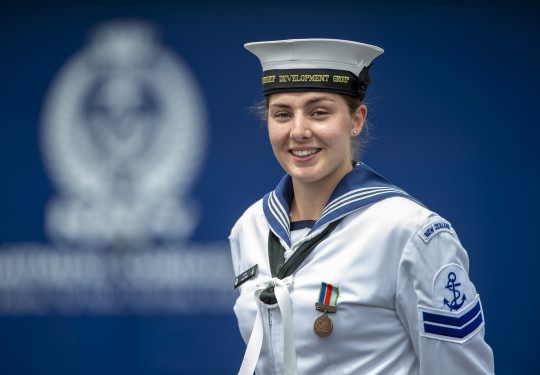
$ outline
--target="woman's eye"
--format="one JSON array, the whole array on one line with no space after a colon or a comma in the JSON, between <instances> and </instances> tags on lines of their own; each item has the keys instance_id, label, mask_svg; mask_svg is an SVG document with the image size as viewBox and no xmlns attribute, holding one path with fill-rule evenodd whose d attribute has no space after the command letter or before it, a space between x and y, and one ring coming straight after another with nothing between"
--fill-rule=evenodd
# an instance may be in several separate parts
<instances>
[{"instance_id":1,"label":"woman's eye","mask_svg":"<svg viewBox=\"0 0 540 375\"><path fill-rule=\"evenodd\" d=\"M287 113L283 112L277 112L279 113L275 113L273 117L276 118L281 119L288 118L291 116Z\"/></svg>"},{"instance_id":2,"label":"woman's eye","mask_svg":"<svg viewBox=\"0 0 540 375\"><path fill-rule=\"evenodd\" d=\"M314 117L322 117L327 115L328 113L328 112L321 110L317 110L319 111L314 111L313 114Z\"/></svg>"}]
</instances>

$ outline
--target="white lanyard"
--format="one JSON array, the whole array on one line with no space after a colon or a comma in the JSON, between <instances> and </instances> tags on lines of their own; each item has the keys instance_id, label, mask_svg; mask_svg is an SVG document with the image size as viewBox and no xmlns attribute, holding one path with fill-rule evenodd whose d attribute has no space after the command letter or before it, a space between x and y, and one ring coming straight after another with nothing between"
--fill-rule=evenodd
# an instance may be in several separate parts
<instances>
[{"instance_id":1,"label":"white lanyard","mask_svg":"<svg viewBox=\"0 0 540 375\"><path fill-rule=\"evenodd\" d=\"M279 308L282 316L284 336L284 375L297 375L296 356L294 330L292 315L292 307L289 293L289 289L292 285L292 275L283 279L279 279L275 277L257 285L257 289L254 294L257 305L257 314L254 325L242 364L238 375L253 375L260 353L262 345L264 332L262 317L262 304L260 298L261 292L269 287L273 287Z\"/></svg>"}]
</instances>

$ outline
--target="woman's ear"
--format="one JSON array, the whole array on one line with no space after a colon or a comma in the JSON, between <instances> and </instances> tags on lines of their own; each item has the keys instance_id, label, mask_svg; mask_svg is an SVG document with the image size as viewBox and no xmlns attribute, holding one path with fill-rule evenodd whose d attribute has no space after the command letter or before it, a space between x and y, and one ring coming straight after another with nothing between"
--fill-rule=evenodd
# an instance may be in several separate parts
<instances>
[{"instance_id":1,"label":"woman's ear","mask_svg":"<svg viewBox=\"0 0 540 375\"><path fill-rule=\"evenodd\" d=\"M356 110L352 117L352 127L351 132L353 137L359 136L361 132L364 124L367 113L367 108L365 105L361 104Z\"/></svg>"}]
</instances>

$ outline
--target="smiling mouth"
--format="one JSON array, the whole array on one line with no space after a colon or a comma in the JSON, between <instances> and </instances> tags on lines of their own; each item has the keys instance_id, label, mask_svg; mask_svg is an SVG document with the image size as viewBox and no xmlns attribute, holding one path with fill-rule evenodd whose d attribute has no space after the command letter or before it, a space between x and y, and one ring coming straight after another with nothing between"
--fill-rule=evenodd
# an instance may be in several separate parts
<instances>
[{"instance_id":1,"label":"smiling mouth","mask_svg":"<svg viewBox=\"0 0 540 375\"><path fill-rule=\"evenodd\" d=\"M315 148L317 149L303 150L291 150L291 153L296 156L299 157L306 157L316 153L320 151L322 149L318 148Z\"/></svg>"}]
</instances>

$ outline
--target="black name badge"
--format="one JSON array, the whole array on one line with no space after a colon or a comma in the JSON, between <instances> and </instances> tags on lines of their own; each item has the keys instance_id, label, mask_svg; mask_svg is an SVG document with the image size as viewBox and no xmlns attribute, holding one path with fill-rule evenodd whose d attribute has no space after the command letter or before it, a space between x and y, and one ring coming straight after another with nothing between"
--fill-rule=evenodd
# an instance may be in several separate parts
<instances>
[{"instance_id":1,"label":"black name badge","mask_svg":"<svg viewBox=\"0 0 540 375\"><path fill-rule=\"evenodd\" d=\"M255 265L236 277L235 280L234 287L235 289L244 283L248 280L251 279L256 276L258 269L258 264Z\"/></svg>"}]
</instances>

